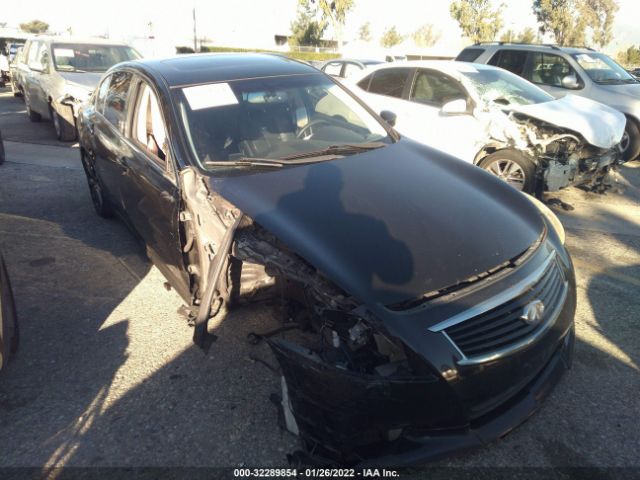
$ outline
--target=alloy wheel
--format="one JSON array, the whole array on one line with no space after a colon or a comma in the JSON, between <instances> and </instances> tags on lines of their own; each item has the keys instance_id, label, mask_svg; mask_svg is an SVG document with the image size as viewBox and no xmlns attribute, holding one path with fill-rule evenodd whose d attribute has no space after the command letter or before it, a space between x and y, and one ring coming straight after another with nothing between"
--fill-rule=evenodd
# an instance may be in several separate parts
<instances>
[{"instance_id":1,"label":"alloy wheel","mask_svg":"<svg viewBox=\"0 0 640 480\"><path fill-rule=\"evenodd\" d=\"M524 187L526 178L523 168L514 161L506 159L497 159L484 167L487 171L509 184L518 190L522 191Z\"/></svg>"},{"instance_id":2,"label":"alloy wheel","mask_svg":"<svg viewBox=\"0 0 640 480\"><path fill-rule=\"evenodd\" d=\"M620 142L620 148L622 153L626 152L630 145L631 141L631 139L627 131L625 131Z\"/></svg>"}]
</instances>

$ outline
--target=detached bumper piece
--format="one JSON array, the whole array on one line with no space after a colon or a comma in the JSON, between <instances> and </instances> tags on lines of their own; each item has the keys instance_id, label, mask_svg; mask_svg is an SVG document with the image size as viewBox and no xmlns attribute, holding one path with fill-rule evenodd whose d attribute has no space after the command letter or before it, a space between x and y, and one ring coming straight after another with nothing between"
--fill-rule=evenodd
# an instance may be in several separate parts
<instances>
[{"instance_id":1,"label":"detached bumper piece","mask_svg":"<svg viewBox=\"0 0 640 480\"><path fill-rule=\"evenodd\" d=\"M317 355L303 347L283 340L269 340L270 345L283 371L283 394L282 405L288 429L300 435L311 456L317 456L318 460L362 467L409 467L433 461L458 451L476 448L504 436L534 413L571 364L575 331L571 329L562 339L555 352L539 374L514 396L493 411L471 421L467 420L463 407L442 379L435 376L399 378L388 378L357 374L323 363Z\"/></svg>"}]
</instances>

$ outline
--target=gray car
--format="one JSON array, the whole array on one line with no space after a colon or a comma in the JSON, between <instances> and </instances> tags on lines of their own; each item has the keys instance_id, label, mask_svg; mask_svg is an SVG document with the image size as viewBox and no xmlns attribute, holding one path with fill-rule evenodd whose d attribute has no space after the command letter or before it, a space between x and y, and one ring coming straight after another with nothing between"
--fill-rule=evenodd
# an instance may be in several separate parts
<instances>
[{"instance_id":1,"label":"gray car","mask_svg":"<svg viewBox=\"0 0 640 480\"><path fill-rule=\"evenodd\" d=\"M562 97L569 93L589 98L619 110L628 118L622 145L624 161L636 159L640 153L640 82L612 59L606 55L589 48L574 48L551 45L524 44L500 42L478 44L465 48L455 60L498 66L519 75L536 84L557 98Z\"/></svg>"},{"instance_id":2,"label":"gray car","mask_svg":"<svg viewBox=\"0 0 640 480\"><path fill-rule=\"evenodd\" d=\"M62 141L70 141L76 139L76 120L79 106L89 97L99 82L104 72L112 66L121 62L140 58L140 54L128 45L102 40L92 40L86 41L48 37L35 37L26 43L23 54L24 60L19 66L27 112L31 121L38 122L44 117L52 120L56 131L57 138Z\"/></svg>"}]
</instances>

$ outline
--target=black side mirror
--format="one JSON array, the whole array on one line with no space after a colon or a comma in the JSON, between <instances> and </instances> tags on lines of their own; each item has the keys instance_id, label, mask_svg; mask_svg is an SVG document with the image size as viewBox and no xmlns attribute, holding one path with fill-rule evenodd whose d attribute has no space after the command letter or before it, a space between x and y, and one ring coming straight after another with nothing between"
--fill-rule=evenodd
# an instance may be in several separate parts
<instances>
[{"instance_id":1,"label":"black side mirror","mask_svg":"<svg viewBox=\"0 0 640 480\"><path fill-rule=\"evenodd\" d=\"M380 117L387 123L392 127L394 127L396 123L397 117L397 115L393 112L386 110L384 110L380 112Z\"/></svg>"}]
</instances>

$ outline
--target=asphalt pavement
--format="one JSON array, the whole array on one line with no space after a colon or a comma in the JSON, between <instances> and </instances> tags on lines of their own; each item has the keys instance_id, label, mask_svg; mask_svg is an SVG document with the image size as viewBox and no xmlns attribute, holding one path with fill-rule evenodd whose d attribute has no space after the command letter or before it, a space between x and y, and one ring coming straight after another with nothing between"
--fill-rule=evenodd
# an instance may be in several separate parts
<instances>
[{"instance_id":1,"label":"asphalt pavement","mask_svg":"<svg viewBox=\"0 0 640 480\"><path fill-rule=\"evenodd\" d=\"M0 243L13 284L21 326L21 350L0 380L0 467L25 466L41 468L45 473L58 466L225 466L287 466L286 454L299 448L297 439L279 428L276 408L268 398L279 391L279 378L268 366L277 363L266 346L250 346L245 339L249 332L267 330L277 324L275 310L260 304L234 311L226 319L208 356L191 344L192 331L177 311L182 303L176 293L163 288L164 278L147 260L144 251L124 225L116 220L103 220L94 213L76 145L56 142L50 122L29 123L23 103L4 90L0 94L0 128L6 141L7 161L0 168ZM640 162L622 167L616 190L602 196L571 189L552 195L575 209L568 211L554 206L567 230L567 244L574 260L578 281L577 342L574 364L537 414L503 439L474 452L462 454L436 465L451 467L589 467L606 475L605 467L640 466L640 235Z\"/></svg>"}]
</instances>

